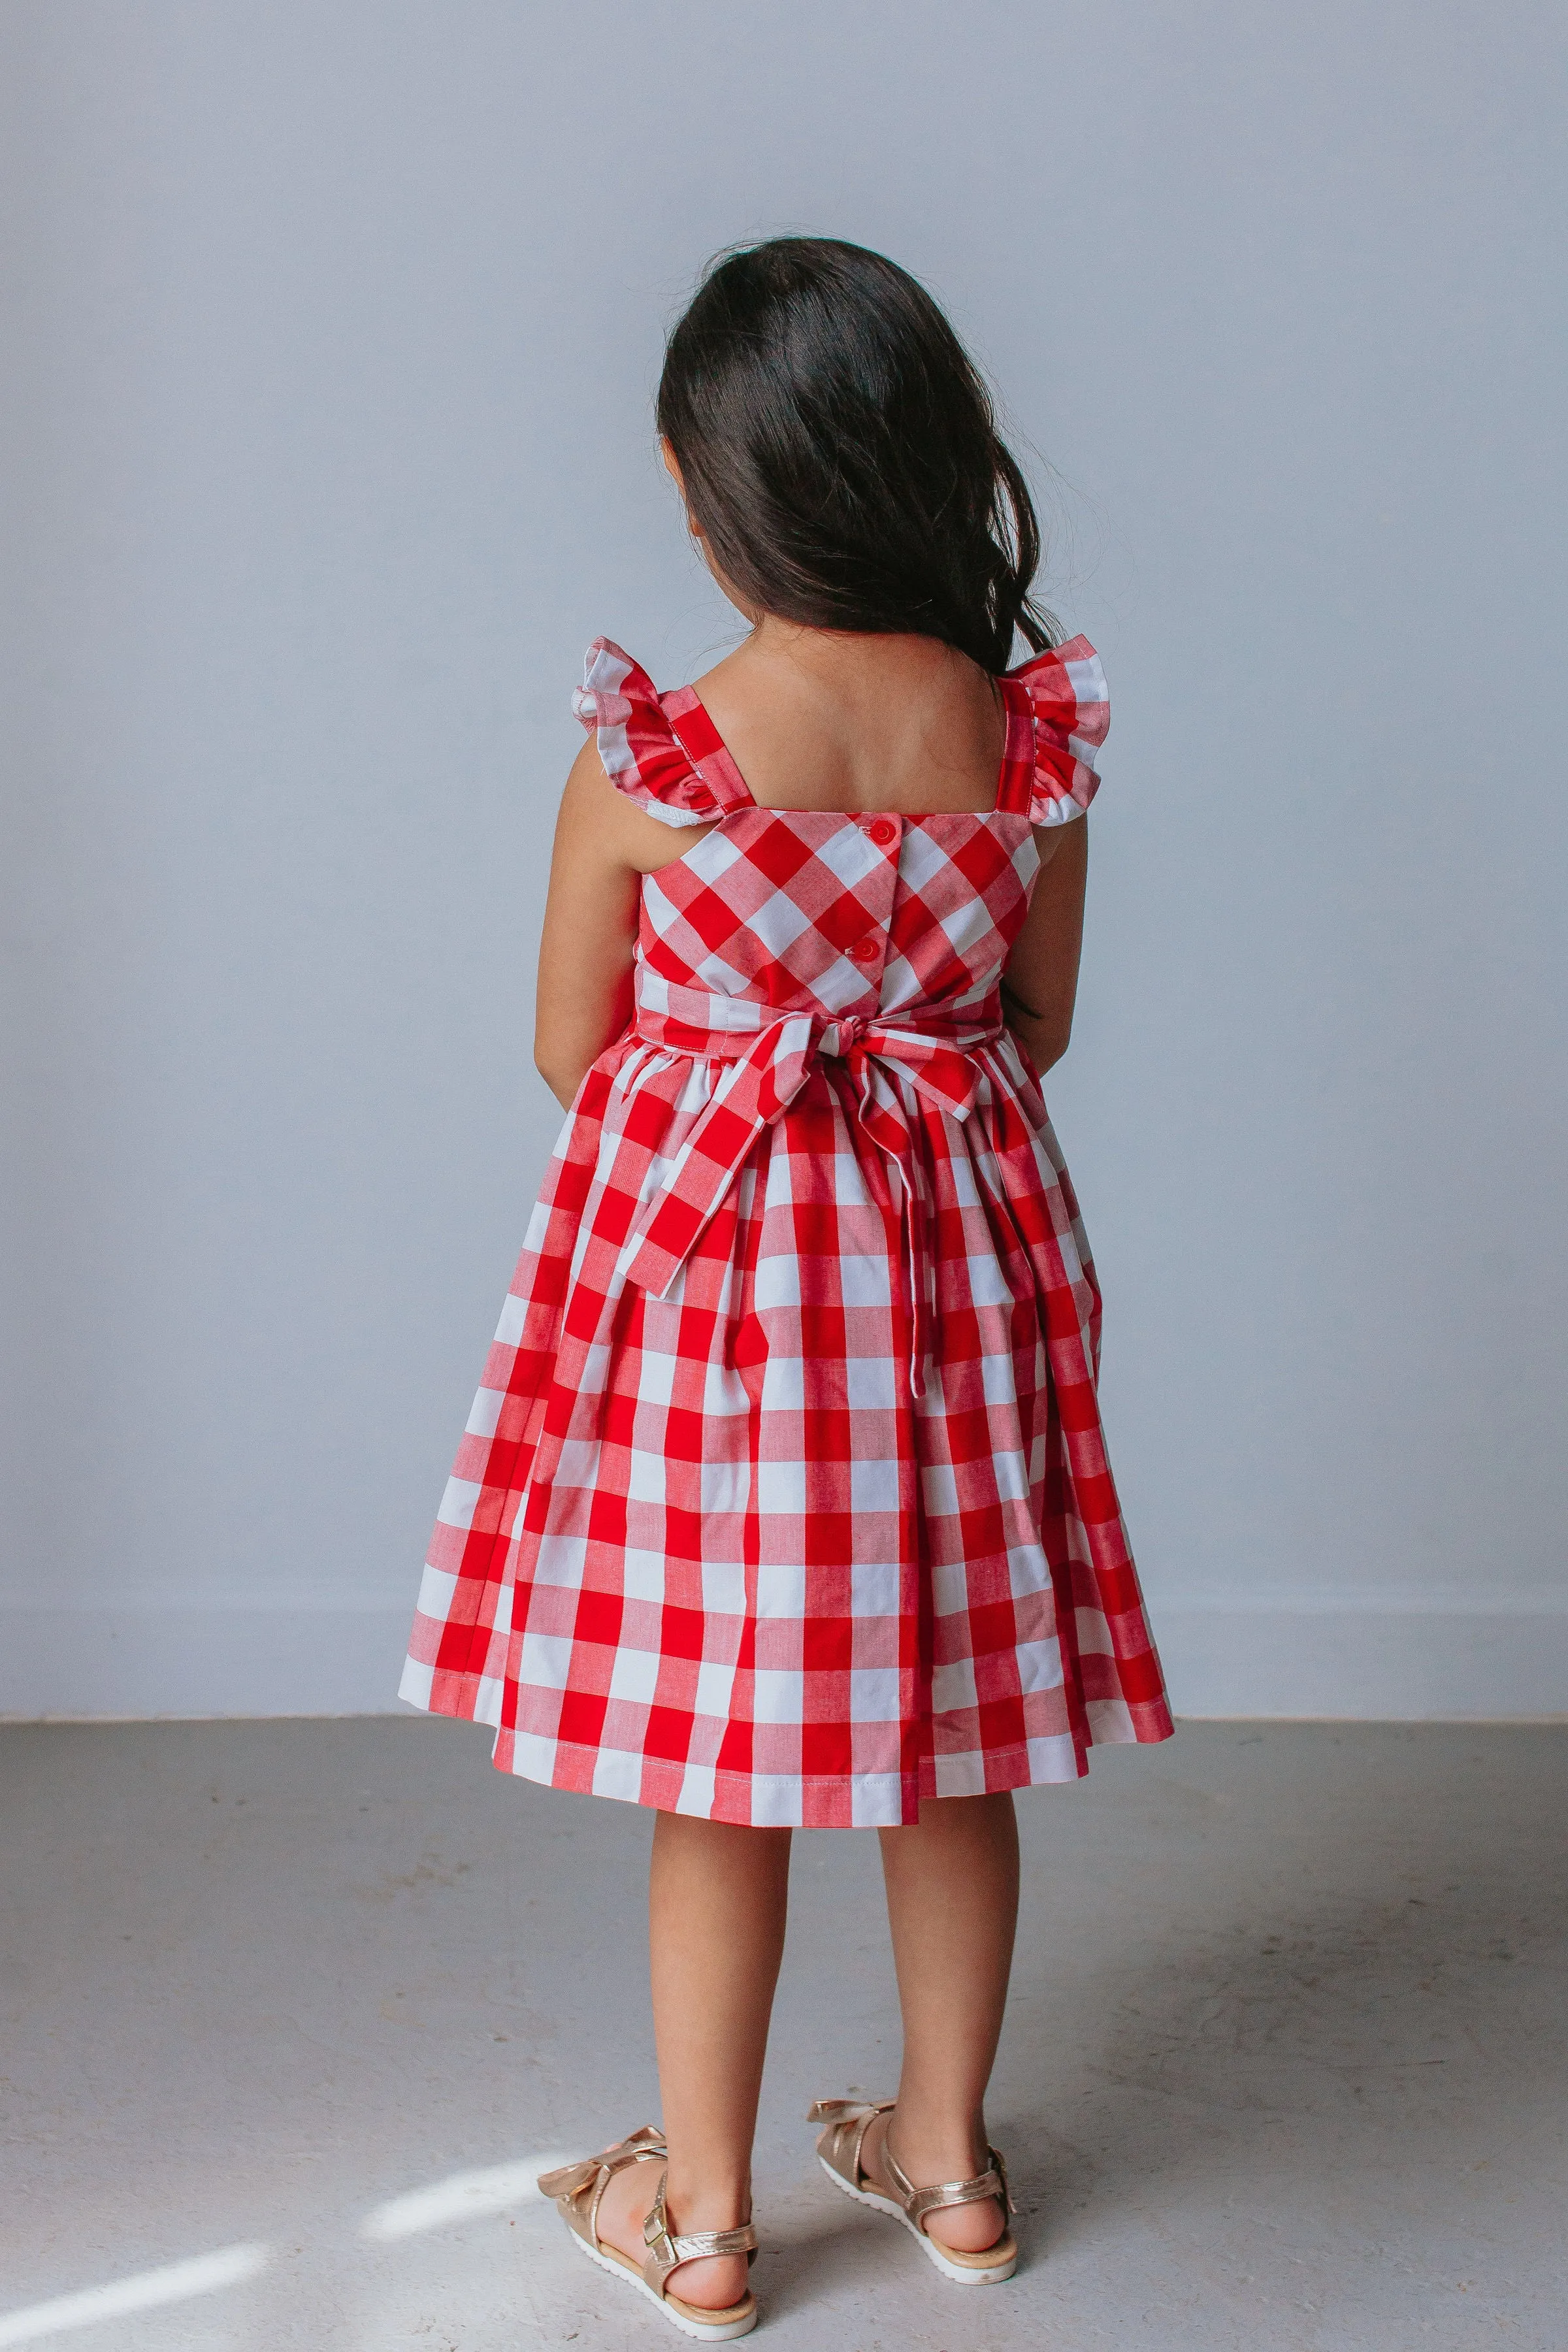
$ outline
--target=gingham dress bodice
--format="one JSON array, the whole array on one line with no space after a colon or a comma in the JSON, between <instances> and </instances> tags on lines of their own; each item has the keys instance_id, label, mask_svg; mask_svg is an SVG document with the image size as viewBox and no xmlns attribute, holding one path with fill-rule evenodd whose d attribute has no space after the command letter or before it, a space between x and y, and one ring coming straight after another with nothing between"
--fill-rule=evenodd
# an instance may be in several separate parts
<instances>
[{"instance_id":1,"label":"gingham dress bodice","mask_svg":"<svg viewBox=\"0 0 1568 2352\"><path fill-rule=\"evenodd\" d=\"M1163 1738L1170 1723L1101 1442L1095 1397L1100 1300L1075 1205L1033 1074L1001 1018L999 982L1040 865L1036 832L1086 810L1109 712L1098 658L1079 638L1001 680L1007 734L994 806L978 813L911 815L776 810L755 803L693 689L665 695L608 640L591 647L576 705L616 786L671 829L712 827L643 880L632 1025L584 1080L548 1175L436 1532L403 1690L415 1703L494 1723L498 1763L531 1777L729 1821L843 1824L914 1820L921 1800L1075 1774L1093 1740Z\"/></svg>"}]
</instances>

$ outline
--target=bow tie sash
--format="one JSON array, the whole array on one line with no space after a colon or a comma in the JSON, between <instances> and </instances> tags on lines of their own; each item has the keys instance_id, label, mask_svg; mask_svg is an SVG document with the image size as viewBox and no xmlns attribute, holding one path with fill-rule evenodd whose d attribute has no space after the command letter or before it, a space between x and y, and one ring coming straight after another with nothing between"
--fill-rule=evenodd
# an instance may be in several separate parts
<instances>
[{"instance_id":1,"label":"bow tie sash","mask_svg":"<svg viewBox=\"0 0 1568 2352\"><path fill-rule=\"evenodd\" d=\"M623 1276L657 1297L665 1297L764 1131L784 1115L823 1057L843 1061L854 1086L858 1124L887 1158L899 1181L911 1329L910 1391L921 1396L934 1307L934 1279L925 1236L930 1200L900 1094L887 1075L891 1065L936 1108L962 1121L973 1108L984 1072L973 1053L1000 1034L999 1024L966 1026L900 1021L896 1016L827 1016L805 1012L782 1014L743 1045L717 1030L700 1050L702 1058L723 1060L712 1093L653 1192L639 1210L621 1252Z\"/></svg>"}]
</instances>

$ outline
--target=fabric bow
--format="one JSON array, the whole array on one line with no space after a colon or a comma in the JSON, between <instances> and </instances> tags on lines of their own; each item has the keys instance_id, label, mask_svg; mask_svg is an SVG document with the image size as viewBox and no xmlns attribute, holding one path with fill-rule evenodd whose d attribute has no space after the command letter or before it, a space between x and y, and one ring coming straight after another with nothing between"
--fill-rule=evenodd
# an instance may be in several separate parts
<instances>
[{"instance_id":1,"label":"fabric bow","mask_svg":"<svg viewBox=\"0 0 1568 2352\"><path fill-rule=\"evenodd\" d=\"M574 2197L596 2182L602 2172L606 2179L629 2162L662 2157L667 2153L663 2132L657 2126L648 2125L598 2154L563 2165L539 2177L535 2185L542 2196L552 2200Z\"/></svg>"},{"instance_id":2,"label":"fabric bow","mask_svg":"<svg viewBox=\"0 0 1568 2352\"><path fill-rule=\"evenodd\" d=\"M859 1124L896 1169L900 1187L912 1328L910 1378L912 1393L921 1396L933 1303L931 1265L925 1245L926 1189L902 1105L882 1066L893 1064L938 1110L963 1120L974 1108L982 1074L972 1051L999 1034L996 1025L944 1033L900 1022L893 1016L830 1016L794 1012L761 1030L744 1051L728 1060L658 1190L637 1213L621 1254L623 1276L658 1298L666 1296L763 1131L784 1114L823 1055L844 1059L856 1087Z\"/></svg>"},{"instance_id":3,"label":"fabric bow","mask_svg":"<svg viewBox=\"0 0 1568 2352\"><path fill-rule=\"evenodd\" d=\"M807 2111L806 2121L826 2124L840 2124L852 2121L868 2120L880 2113L890 2110L895 2103L891 2101L875 2102L847 2098L829 2098L814 2101Z\"/></svg>"}]
</instances>

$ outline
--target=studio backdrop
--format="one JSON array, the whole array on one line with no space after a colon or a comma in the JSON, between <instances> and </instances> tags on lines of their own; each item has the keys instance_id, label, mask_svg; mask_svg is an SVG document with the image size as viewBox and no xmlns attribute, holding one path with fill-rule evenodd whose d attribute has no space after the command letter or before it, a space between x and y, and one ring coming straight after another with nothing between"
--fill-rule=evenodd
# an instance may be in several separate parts
<instances>
[{"instance_id":1,"label":"studio backdrop","mask_svg":"<svg viewBox=\"0 0 1568 2352\"><path fill-rule=\"evenodd\" d=\"M931 285L995 380L1050 534L1046 600L1100 647L1112 695L1077 1040L1047 1091L1083 1199L1107 1297L1106 1410L1175 1703L1190 1713L1507 1716L1568 1709L1568 1595L1563 1558L1563 16L1546 5L935 5L364 0L12 0L0 18L5 351L6 1466L0 1712L107 1715L389 1710L427 1532L559 1117L530 1059L535 940L583 646L605 631L674 686L733 642L736 625L688 550L650 426L662 334L716 247L795 227L885 248Z\"/></svg>"}]
</instances>

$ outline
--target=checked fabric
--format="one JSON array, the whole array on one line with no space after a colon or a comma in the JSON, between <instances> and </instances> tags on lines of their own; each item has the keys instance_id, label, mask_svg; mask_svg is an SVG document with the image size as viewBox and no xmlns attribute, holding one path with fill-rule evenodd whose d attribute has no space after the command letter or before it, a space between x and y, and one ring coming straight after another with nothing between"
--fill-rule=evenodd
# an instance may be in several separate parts
<instances>
[{"instance_id":1,"label":"checked fabric","mask_svg":"<svg viewBox=\"0 0 1568 2352\"><path fill-rule=\"evenodd\" d=\"M555 1150L444 1501L427 1563L401 1695L419 1706L493 1725L497 1766L542 1782L747 1825L852 1826L913 1822L921 1800L1074 1778L1095 1742L1163 1739L1172 1726L1102 1440L1096 1394L1100 1299L1073 1195L1033 1072L1000 1016L999 980L1040 865L1035 833L1087 809L1109 715L1098 657L1078 638L1000 680L1008 722L995 807L981 814L807 813L757 805L692 688L663 695L619 647L596 641L575 704L615 783L658 820L703 835L644 880L631 1027L588 1071Z\"/></svg>"}]
</instances>

